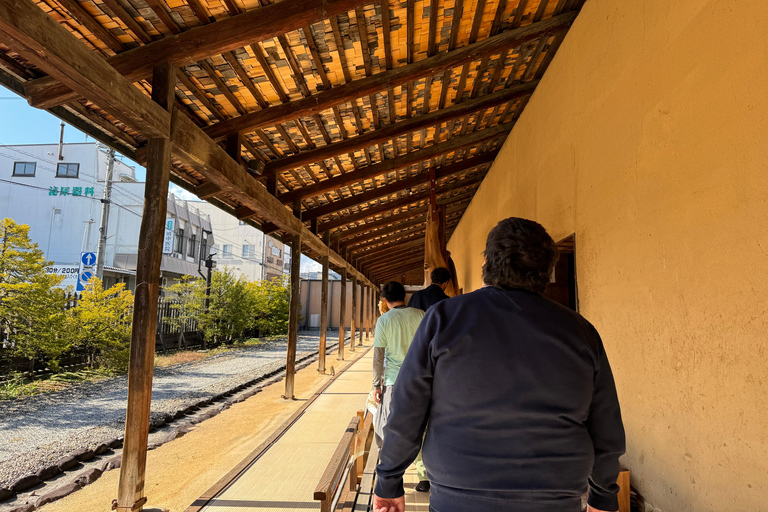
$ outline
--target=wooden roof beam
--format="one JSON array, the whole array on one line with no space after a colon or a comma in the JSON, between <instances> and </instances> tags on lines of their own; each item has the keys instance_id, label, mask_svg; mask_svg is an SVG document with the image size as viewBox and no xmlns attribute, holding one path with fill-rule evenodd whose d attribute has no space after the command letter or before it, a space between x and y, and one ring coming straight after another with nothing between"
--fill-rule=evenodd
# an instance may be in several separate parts
<instances>
[{"instance_id":1,"label":"wooden roof beam","mask_svg":"<svg viewBox=\"0 0 768 512\"><path fill-rule=\"evenodd\" d=\"M342 236L337 238L340 247L347 247L356 244L361 241L374 239L388 233L392 233L411 226L425 223L426 219L425 215L428 210L427 206L414 208L402 214L394 215L386 218L386 220L392 219L390 222L400 221L394 224L383 224L358 231L356 237L348 236ZM457 203L452 203L446 208L447 215L452 216L466 207L465 201ZM368 223L372 225L378 223Z\"/></svg>"},{"instance_id":2,"label":"wooden roof beam","mask_svg":"<svg viewBox=\"0 0 768 512\"><path fill-rule=\"evenodd\" d=\"M424 249L420 247L409 247L411 248L399 249L394 249L386 254L376 255L370 257L366 259L357 260L359 265L369 271L372 266L383 261L391 260L393 258L409 256L413 255L419 252L423 253Z\"/></svg>"},{"instance_id":3,"label":"wooden roof beam","mask_svg":"<svg viewBox=\"0 0 768 512\"><path fill-rule=\"evenodd\" d=\"M371 2L369 0L293 0L272 4L212 23L194 28L118 54L106 60L106 63L132 83L149 77L155 62L166 61L182 66L193 64L203 59L237 49L253 43L261 42L321 21L333 15L344 13ZM60 82L54 75L30 82L26 89L31 105L40 108L47 108L69 102L83 95L78 91L73 91L70 83Z\"/></svg>"},{"instance_id":4,"label":"wooden roof beam","mask_svg":"<svg viewBox=\"0 0 768 512\"><path fill-rule=\"evenodd\" d=\"M379 187L318 207L304 211L302 217L305 221L317 218L350 208L412 188L428 183L430 179L429 173L425 172L416 176L396 181L385 186ZM473 168L492 163L499 151L485 153L436 169L436 179L442 179L468 170Z\"/></svg>"},{"instance_id":5,"label":"wooden roof beam","mask_svg":"<svg viewBox=\"0 0 768 512\"><path fill-rule=\"evenodd\" d=\"M322 181L306 187L302 187L280 195L278 199L285 204L290 204L296 200L311 197L373 177L404 168L417 163L464 148L477 145L483 142L503 136L506 136L513 127L513 123L507 123L459 137L393 158L370 166L362 167L357 170Z\"/></svg>"},{"instance_id":6,"label":"wooden roof beam","mask_svg":"<svg viewBox=\"0 0 768 512\"><path fill-rule=\"evenodd\" d=\"M332 229L399 208L420 202L429 199L430 195L429 190L421 193L390 201L380 205L368 208L357 213L340 217L320 224L318 228L320 232L325 230ZM438 187L437 192L439 194L449 192L458 188L472 187L478 184L482 181L483 176L460 181ZM475 190L473 187L472 191L442 200L441 204L445 204L454 202L459 199L464 199L474 194Z\"/></svg>"},{"instance_id":7,"label":"wooden roof beam","mask_svg":"<svg viewBox=\"0 0 768 512\"><path fill-rule=\"evenodd\" d=\"M424 261L424 255L422 255L396 261L377 269L372 270L372 272L377 272L386 275L392 272L403 273L423 265Z\"/></svg>"},{"instance_id":8,"label":"wooden roof beam","mask_svg":"<svg viewBox=\"0 0 768 512\"><path fill-rule=\"evenodd\" d=\"M423 262L422 264L414 263L413 265L409 265L401 267L394 269L390 272L385 274L381 274L381 277L377 276L376 280L382 283L392 280L400 276L403 276L409 272L423 267Z\"/></svg>"},{"instance_id":9,"label":"wooden roof beam","mask_svg":"<svg viewBox=\"0 0 768 512\"><path fill-rule=\"evenodd\" d=\"M384 227L374 231L366 232L357 237L345 239L346 240L340 243L340 247L351 247L367 240L372 240L385 235L407 229L413 226L424 224L426 221L425 211L423 213L407 215L404 221Z\"/></svg>"},{"instance_id":10,"label":"wooden roof beam","mask_svg":"<svg viewBox=\"0 0 768 512\"><path fill-rule=\"evenodd\" d=\"M354 245L345 246L345 248L351 251L358 251L373 246L383 244L419 233L424 233L425 229L425 224L420 225L415 225L408 228L373 239L360 242Z\"/></svg>"},{"instance_id":11,"label":"wooden roof beam","mask_svg":"<svg viewBox=\"0 0 768 512\"><path fill-rule=\"evenodd\" d=\"M363 252L358 253L353 257L358 260L364 257L385 253L394 249L401 249L416 247L423 247L425 242L423 233L415 235L415 236L395 241L388 244L375 247Z\"/></svg>"},{"instance_id":12,"label":"wooden roof beam","mask_svg":"<svg viewBox=\"0 0 768 512\"><path fill-rule=\"evenodd\" d=\"M248 218L258 215L271 221L282 230L292 234L300 233L302 241L309 249L322 256L328 255L333 264L345 267L350 274L372 286L367 278L343 258L328 247L285 207L260 183L209 137L180 111L174 110L171 132L174 155L203 175L209 183L235 198L244 205L235 211L240 218Z\"/></svg>"},{"instance_id":13,"label":"wooden roof beam","mask_svg":"<svg viewBox=\"0 0 768 512\"><path fill-rule=\"evenodd\" d=\"M374 240L392 233L409 231L411 227L423 225L427 222L424 214L420 214L415 216L411 216L410 220L403 222L378 230L368 233L350 240L346 243L339 244L344 248L357 246L364 242ZM451 221L455 218L454 215L457 210L456 206L450 209L446 209L446 213L450 212Z\"/></svg>"},{"instance_id":14,"label":"wooden roof beam","mask_svg":"<svg viewBox=\"0 0 768 512\"><path fill-rule=\"evenodd\" d=\"M349 247L348 249L354 253L358 251L385 245L394 241L401 240L417 235L417 234L424 235L425 231L425 225L420 226L416 226L402 232L393 233L384 237L367 242L355 247ZM454 218L447 222L446 225L451 227L457 223L460 219Z\"/></svg>"},{"instance_id":15,"label":"wooden roof beam","mask_svg":"<svg viewBox=\"0 0 768 512\"><path fill-rule=\"evenodd\" d=\"M531 95L538 83L538 79L530 82L525 83L424 115L415 117L368 132L359 136L350 138L267 163L265 167L265 172L281 172L328 159L382 143L406 134L423 129L477 112L489 109Z\"/></svg>"},{"instance_id":16,"label":"wooden roof beam","mask_svg":"<svg viewBox=\"0 0 768 512\"><path fill-rule=\"evenodd\" d=\"M369 272L372 274L377 274L386 275L393 271L395 272L402 271L403 268L411 268L424 262L424 255L423 251L404 255L395 258L370 269Z\"/></svg>"},{"instance_id":17,"label":"wooden roof beam","mask_svg":"<svg viewBox=\"0 0 768 512\"><path fill-rule=\"evenodd\" d=\"M147 138L163 138L169 136L171 116L122 76L101 57L90 49L74 35L30 0L3 0L0 4L0 39L27 60L82 96L87 98ZM153 59L149 65L147 75L151 74L152 67L160 59Z\"/></svg>"},{"instance_id":18,"label":"wooden roof beam","mask_svg":"<svg viewBox=\"0 0 768 512\"><path fill-rule=\"evenodd\" d=\"M315 94L311 96L240 116L208 127L205 132L214 139L221 138L232 132L253 130L270 126L290 120L315 114L334 106L360 98L422 78L478 60L485 56L497 54L504 50L516 47L544 36L548 36L567 29L576 17L577 12L569 12L518 29L507 31L467 46L433 56L415 63L379 73L372 76L336 86L332 89ZM246 15L242 15L231 19L237 19ZM214 26L223 22L218 22L209 26Z\"/></svg>"}]
</instances>

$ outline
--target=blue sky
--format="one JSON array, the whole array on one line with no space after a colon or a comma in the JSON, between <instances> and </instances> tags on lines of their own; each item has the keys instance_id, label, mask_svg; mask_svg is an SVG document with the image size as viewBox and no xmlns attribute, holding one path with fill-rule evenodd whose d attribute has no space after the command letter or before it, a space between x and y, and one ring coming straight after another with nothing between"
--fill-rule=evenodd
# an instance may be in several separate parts
<instances>
[{"instance_id":1,"label":"blue sky","mask_svg":"<svg viewBox=\"0 0 768 512\"><path fill-rule=\"evenodd\" d=\"M0 145L27 144L53 144L58 143L60 131L60 120L46 111L30 107L24 99L5 89L0 88ZM76 128L66 125L64 133L64 143L71 143L94 142L95 140ZM146 177L144 168L126 158L126 162L136 167L137 173L137 178L143 181ZM192 197L184 197L188 200Z\"/></svg>"},{"instance_id":2,"label":"blue sky","mask_svg":"<svg viewBox=\"0 0 768 512\"><path fill-rule=\"evenodd\" d=\"M31 144L53 144L58 143L60 130L60 120L48 112L30 107L25 100L4 88L0 87L0 145ZM94 139L74 127L66 125L64 133L64 143L94 142ZM302 255L302 272L320 271L319 264ZM198 200L195 196L171 183L171 192L184 199ZM145 169L139 165L126 158L125 162L136 167L137 178L142 181L145 179Z\"/></svg>"}]
</instances>

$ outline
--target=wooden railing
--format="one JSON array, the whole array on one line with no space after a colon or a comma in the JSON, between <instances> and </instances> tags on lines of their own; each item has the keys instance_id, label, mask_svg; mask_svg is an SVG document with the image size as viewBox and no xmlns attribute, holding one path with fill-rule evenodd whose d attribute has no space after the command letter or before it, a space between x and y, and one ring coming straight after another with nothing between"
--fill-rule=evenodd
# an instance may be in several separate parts
<instances>
[{"instance_id":1,"label":"wooden railing","mask_svg":"<svg viewBox=\"0 0 768 512\"><path fill-rule=\"evenodd\" d=\"M314 499L320 501L320 511L329 512L336 510L340 505L346 509L352 507L348 502L348 498L356 493L358 484L361 482L373 439L372 416L369 412L358 411L357 415L352 419L343 436L331 460L325 470L314 492Z\"/></svg>"}]
</instances>

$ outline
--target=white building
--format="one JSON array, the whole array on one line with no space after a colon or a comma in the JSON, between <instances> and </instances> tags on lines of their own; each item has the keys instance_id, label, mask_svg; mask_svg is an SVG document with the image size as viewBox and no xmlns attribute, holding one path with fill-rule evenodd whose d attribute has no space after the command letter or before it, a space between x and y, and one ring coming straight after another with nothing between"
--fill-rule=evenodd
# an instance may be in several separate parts
<instances>
[{"instance_id":1,"label":"white building","mask_svg":"<svg viewBox=\"0 0 768 512\"><path fill-rule=\"evenodd\" d=\"M30 236L53 264L52 270L67 276L62 286L76 285L81 252L97 252L103 193L109 160L107 151L95 143L0 146L0 218L9 217L18 223L30 225ZM105 257L104 281L107 286L123 281L134 290L138 241L143 207L144 183L137 181L134 168L116 159L114 165ZM168 200L168 219L172 219L174 229L172 246L161 262L161 275L165 284L184 275L198 275L198 261L206 256L213 241L208 217L171 195Z\"/></svg>"},{"instance_id":2,"label":"white building","mask_svg":"<svg viewBox=\"0 0 768 512\"><path fill-rule=\"evenodd\" d=\"M216 235L216 241L211 250L218 269L232 269L237 276L242 276L249 280L254 281L273 278L284 274L284 265L290 262L290 257L286 255L286 248L282 242L269 236L265 236L263 232L214 206L203 201L189 203L209 215L211 224Z\"/></svg>"}]
</instances>

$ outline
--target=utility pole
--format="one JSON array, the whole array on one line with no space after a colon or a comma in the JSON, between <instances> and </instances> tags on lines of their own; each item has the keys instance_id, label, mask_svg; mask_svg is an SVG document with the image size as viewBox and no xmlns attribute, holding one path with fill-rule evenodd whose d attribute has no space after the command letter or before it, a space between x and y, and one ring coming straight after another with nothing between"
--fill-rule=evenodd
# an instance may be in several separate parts
<instances>
[{"instance_id":1,"label":"utility pole","mask_svg":"<svg viewBox=\"0 0 768 512\"><path fill-rule=\"evenodd\" d=\"M108 151L108 164L104 189L103 193L101 217L100 236L97 251L97 256L96 277L103 281L103 271L105 258L108 224L110 207L112 180L115 156L115 150L110 148Z\"/></svg>"}]
</instances>

